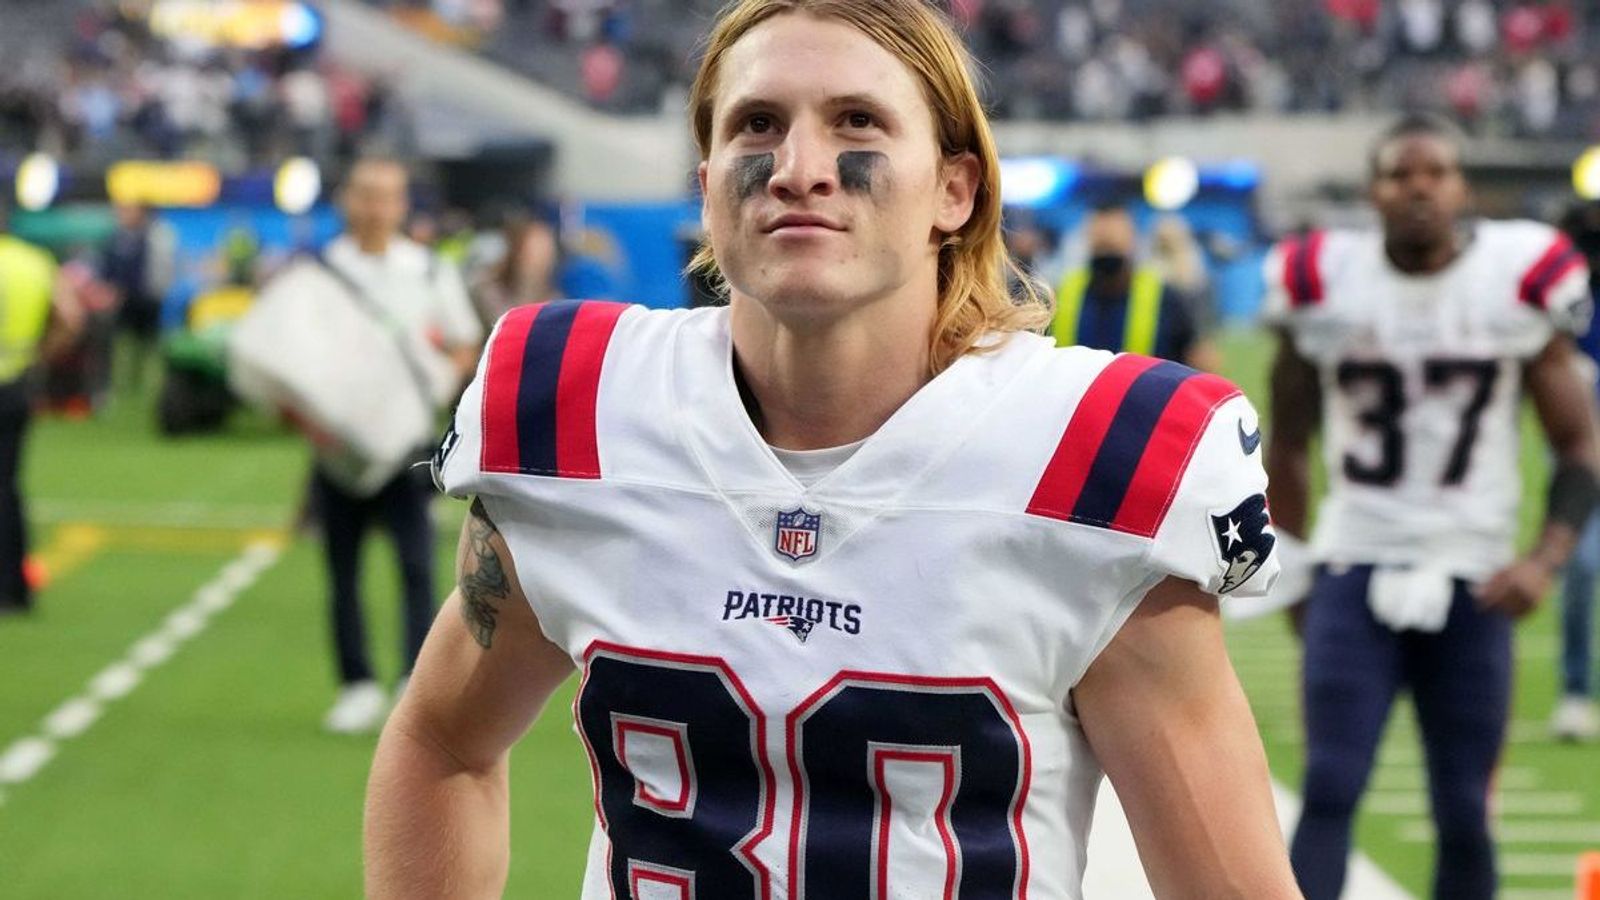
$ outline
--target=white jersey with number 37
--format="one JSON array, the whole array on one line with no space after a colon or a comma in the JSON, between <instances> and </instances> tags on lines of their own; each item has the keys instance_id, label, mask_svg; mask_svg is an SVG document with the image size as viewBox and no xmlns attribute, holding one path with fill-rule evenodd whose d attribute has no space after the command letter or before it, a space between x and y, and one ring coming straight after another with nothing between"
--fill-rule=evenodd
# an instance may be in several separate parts
<instances>
[{"instance_id":1,"label":"white jersey with number 37","mask_svg":"<svg viewBox=\"0 0 1600 900\"><path fill-rule=\"evenodd\" d=\"M1478 222L1464 252L1442 272L1421 277L1402 274L1388 261L1379 232L1322 231L1279 244L1266 262L1268 320L1287 328L1296 349L1319 370L1323 405L1323 450L1330 484L1312 537L1313 550L1320 560L1350 563L1432 563L1469 580L1484 577L1511 560L1520 494L1519 421L1522 369L1559 331L1581 332L1590 317L1586 270L1572 245L1551 227L1526 221Z\"/></svg>"}]
</instances>

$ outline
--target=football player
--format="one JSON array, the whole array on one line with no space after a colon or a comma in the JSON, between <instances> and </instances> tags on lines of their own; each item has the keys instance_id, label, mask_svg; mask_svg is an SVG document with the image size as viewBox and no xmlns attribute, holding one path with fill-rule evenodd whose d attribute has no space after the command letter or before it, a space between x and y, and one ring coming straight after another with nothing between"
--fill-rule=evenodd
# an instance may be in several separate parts
<instances>
[{"instance_id":1,"label":"football player","mask_svg":"<svg viewBox=\"0 0 1600 900\"><path fill-rule=\"evenodd\" d=\"M580 673L574 720L592 768L595 824L583 898L1078 898L1095 789L1107 773L1126 807L1151 881L1163 896L1295 896L1260 743L1221 639L1217 594L1264 592L1277 572L1258 450L1242 440L1258 428L1251 406L1228 381L1148 358L1054 345L1025 329L1043 324L1044 306L1007 295L996 151L959 41L942 15L922 0L740 0L719 16L690 98L708 243L699 261L726 281L729 307L660 312L601 303L551 303L504 316L436 463L444 490L475 498L460 546L459 584L378 747L367 810L367 885L372 896L498 896L509 854L507 752L561 681Z\"/></svg>"},{"instance_id":2,"label":"football player","mask_svg":"<svg viewBox=\"0 0 1600 900\"><path fill-rule=\"evenodd\" d=\"M1438 846L1435 897L1492 897L1497 879L1486 813L1492 774L1503 745L1510 699L1513 622L1541 602L1596 500L1597 447L1589 388L1577 372L1571 333L1586 328L1589 315L1585 267L1565 237L1545 225L1522 221L1465 221L1469 195L1455 135L1448 125L1421 117L1404 119L1378 140L1371 155L1370 199L1382 222L1381 232L1314 232L1282 243L1268 259L1269 315L1283 330L1272 374L1271 507L1278 528L1302 536L1308 520L1308 456L1311 434L1320 427L1329 485L1310 545L1320 567L1301 611L1306 747L1304 811L1290 848L1297 878L1308 898L1339 897L1349 848L1351 820L1396 692L1412 694L1426 757ZM1532 551L1518 558L1513 551L1519 500L1519 408L1523 395L1531 398L1556 456L1544 526Z\"/></svg>"}]
</instances>

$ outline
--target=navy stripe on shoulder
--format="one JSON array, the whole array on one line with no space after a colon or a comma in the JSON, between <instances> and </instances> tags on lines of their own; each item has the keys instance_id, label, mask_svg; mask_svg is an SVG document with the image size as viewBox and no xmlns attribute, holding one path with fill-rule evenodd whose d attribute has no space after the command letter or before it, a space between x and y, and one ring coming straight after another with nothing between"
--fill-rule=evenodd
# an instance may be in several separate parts
<instances>
[{"instance_id":1,"label":"navy stripe on shoulder","mask_svg":"<svg viewBox=\"0 0 1600 900\"><path fill-rule=\"evenodd\" d=\"M1194 370L1177 362L1163 361L1145 371L1132 383L1117 410L1091 465L1087 480L1071 513L1071 520L1108 527L1115 519L1152 435L1171 399L1183 383L1199 374Z\"/></svg>"},{"instance_id":2,"label":"navy stripe on shoulder","mask_svg":"<svg viewBox=\"0 0 1600 900\"><path fill-rule=\"evenodd\" d=\"M517 395L517 417L519 464L524 472L558 472L557 443L557 401L559 380L563 359L576 315L582 303L578 301L559 301L550 303L541 308L529 333L522 362L522 373Z\"/></svg>"}]
</instances>

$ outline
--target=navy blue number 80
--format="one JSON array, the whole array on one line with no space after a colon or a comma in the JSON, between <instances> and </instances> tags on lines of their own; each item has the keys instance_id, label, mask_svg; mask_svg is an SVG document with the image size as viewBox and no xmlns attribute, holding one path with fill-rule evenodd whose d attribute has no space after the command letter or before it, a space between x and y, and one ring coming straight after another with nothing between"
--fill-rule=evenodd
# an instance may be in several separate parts
<instances>
[{"instance_id":1,"label":"navy blue number 80","mask_svg":"<svg viewBox=\"0 0 1600 900\"><path fill-rule=\"evenodd\" d=\"M930 679L843 672L787 715L787 757L796 792L789 848L790 900L811 897L846 900L889 897L889 840L895 800L885 775L888 766L911 763L942 774L943 787L934 822L945 853L944 896L1001 900L1024 896L1029 857L1020 814L1029 785L1030 751L1014 709L989 679ZM720 660L597 644L591 651L576 705L577 722L595 771L596 804L611 845L608 876L618 900L637 897L645 881L676 887L675 896L771 899L771 877L753 851L773 830L775 778L765 750L767 721L732 671ZM654 752L676 762L680 778L663 791L628 770L628 740L653 741Z\"/></svg>"}]
</instances>

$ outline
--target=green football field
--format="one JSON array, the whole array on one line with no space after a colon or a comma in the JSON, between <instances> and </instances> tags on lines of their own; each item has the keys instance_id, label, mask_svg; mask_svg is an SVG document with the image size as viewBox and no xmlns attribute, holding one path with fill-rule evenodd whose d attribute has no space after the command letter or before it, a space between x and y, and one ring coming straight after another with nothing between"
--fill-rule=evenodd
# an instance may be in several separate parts
<instances>
[{"instance_id":1,"label":"green football field","mask_svg":"<svg viewBox=\"0 0 1600 900\"><path fill-rule=\"evenodd\" d=\"M318 729L333 690L320 555L315 542L288 533L304 488L308 457L298 440L264 424L240 420L227 435L172 441L156 436L145 403L126 397L95 421L42 420L31 436L26 477L37 553L47 560L55 578L32 617L0 619L0 896L27 898L333 898L359 895L361 799L373 738L333 738ZM1506 897L1570 897L1572 864L1579 850L1600 845L1600 750L1550 744L1542 731L1555 692L1556 621L1549 606L1520 628L1515 720L1501 784ZM570 689L515 751L511 897L576 897L592 811L587 770L567 712ZM1361 848L1408 890L1424 892L1431 855L1414 726L1397 716L1360 827ZM1230 639L1280 782L1296 787L1300 755L1296 693L1297 649L1279 618L1236 625ZM375 663L389 679L396 672L399 638L391 548L374 539L366 561L367 608ZM1259 338L1238 335L1227 342L1234 375L1259 399L1266 352ZM446 591L461 505L441 500L439 589ZM1542 467L1543 454L1525 453L1531 468Z\"/></svg>"}]
</instances>

